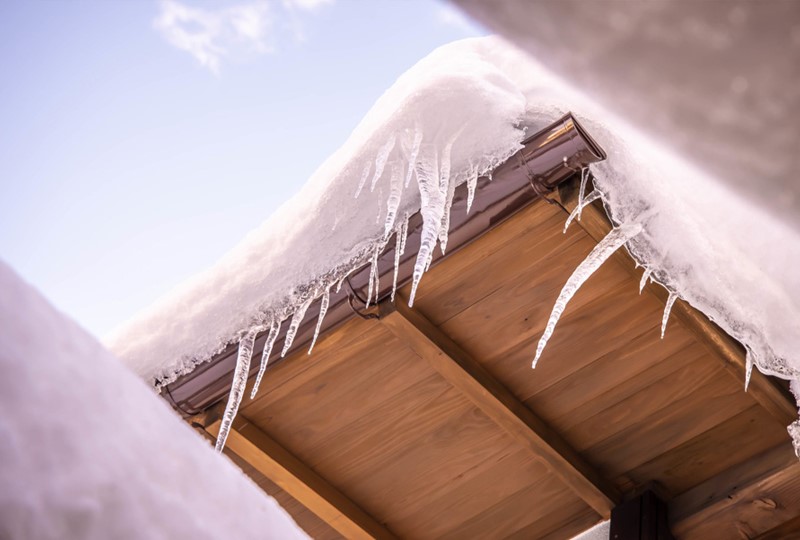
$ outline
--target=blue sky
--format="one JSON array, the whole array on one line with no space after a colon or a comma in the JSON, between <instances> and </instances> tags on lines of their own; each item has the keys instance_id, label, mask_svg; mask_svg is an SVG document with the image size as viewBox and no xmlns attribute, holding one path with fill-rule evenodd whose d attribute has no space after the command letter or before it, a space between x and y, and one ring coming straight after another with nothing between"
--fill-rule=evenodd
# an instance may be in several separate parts
<instances>
[{"instance_id":1,"label":"blue sky","mask_svg":"<svg viewBox=\"0 0 800 540\"><path fill-rule=\"evenodd\" d=\"M485 32L465 21L452 7L430 0L377 1L251 0L223 2L159 1L110 2L70 0L0 2L0 256L60 308L100 337L188 277L210 265L294 194L319 164L341 144L376 99L402 72L439 45Z\"/></svg>"}]
</instances>

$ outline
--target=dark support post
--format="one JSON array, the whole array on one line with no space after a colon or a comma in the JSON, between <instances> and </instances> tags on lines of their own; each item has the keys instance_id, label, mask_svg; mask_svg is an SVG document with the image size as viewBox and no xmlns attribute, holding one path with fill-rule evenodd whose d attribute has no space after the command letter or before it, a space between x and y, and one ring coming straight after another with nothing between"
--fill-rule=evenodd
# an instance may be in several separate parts
<instances>
[{"instance_id":1,"label":"dark support post","mask_svg":"<svg viewBox=\"0 0 800 540\"><path fill-rule=\"evenodd\" d=\"M614 508L611 513L610 540L675 540L668 528L667 511L667 505L662 501L651 491L647 491L641 495L625 502Z\"/></svg>"}]
</instances>

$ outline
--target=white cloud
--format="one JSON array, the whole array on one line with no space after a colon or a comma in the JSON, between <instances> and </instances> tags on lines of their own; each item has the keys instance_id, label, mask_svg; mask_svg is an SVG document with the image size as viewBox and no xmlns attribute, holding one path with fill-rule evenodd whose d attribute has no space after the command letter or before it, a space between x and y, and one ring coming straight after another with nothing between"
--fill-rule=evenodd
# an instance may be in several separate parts
<instances>
[{"instance_id":1,"label":"white cloud","mask_svg":"<svg viewBox=\"0 0 800 540\"><path fill-rule=\"evenodd\" d=\"M303 10L312 11L324 5L332 3L333 0L283 0L283 4L287 9L298 8Z\"/></svg>"},{"instance_id":2,"label":"white cloud","mask_svg":"<svg viewBox=\"0 0 800 540\"><path fill-rule=\"evenodd\" d=\"M161 4L161 10L153 25L170 44L191 54L204 66L218 74L223 58L235 59L252 54L262 54L272 50L269 39L272 22L271 13L267 1L259 0L222 9L212 10L188 6L175 0L164 0Z\"/></svg>"}]
</instances>

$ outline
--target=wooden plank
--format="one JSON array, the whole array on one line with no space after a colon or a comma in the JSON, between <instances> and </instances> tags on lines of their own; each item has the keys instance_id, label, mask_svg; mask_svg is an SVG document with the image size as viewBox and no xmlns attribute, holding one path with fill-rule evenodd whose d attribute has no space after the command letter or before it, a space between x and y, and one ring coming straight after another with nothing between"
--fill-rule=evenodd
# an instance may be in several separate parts
<instances>
[{"instance_id":1,"label":"wooden plank","mask_svg":"<svg viewBox=\"0 0 800 540\"><path fill-rule=\"evenodd\" d=\"M680 538L741 537L745 535L750 538L767 531L800 514L800 500L797 496L800 485L800 465L790 445L783 443L727 470L700 484L672 500L670 504L670 520L673 533Z\"/></svg>"},{"instance_id":2,"label":"wooden plank","mask_svg":"<svg viewBox=\"0 0 800 540\"><path fill-rule=\"evenodd\" d=\"M726 371L742 385L744 381L746 368L744 351L741 345L714 324L704 315L685 302L678 300L672 308L672 314L705 345L723 365ZM785 426L796 420L797 411L791 396L755 369L749 387L749 394ZM583 208L582 219L575 222L598 242L606 236L612 227L601 206L599 203ZM555 198L567 212L571 212L577 205L577 181L563 183L559 188ZM631 275L638 278L634 262L626 250L618 250L613 256L629 271ZM667 302L667 292L662 287L649 284L644 288L663 302Z\"/></svg>"},{"instance_id":3,"label":"wooden plank","mask_svg":"<svg viewBox=\"0 0 800 540\"><path fill-rule=\"evenodd\" d=\"M537 417L456 344L420 314L405 307L405 302L400 300L395 304L385 302L381 304L381 323L403 341L497 424L534 453L581 498L601 515L607 517L620 497L615 489L603 479L555 432Z\"/></svg>"},{"instance_id":4,"label":"wooden plank","mask_svg":"<svg viewBox=\"0 0 800 540\"><path fill-rule=\"evenodd\" d=\"M594 416L600 411L605 411L632 397L677 372L686 368L708 353L699 344L691 344L689 347L649 367L642 372L628 379L620 380L617 384L601 394L590 398L575 406L568 412L552 419L551 424L558 427L559 431L563 433L572 426L579 424ZM538 410L535 404L530 404L531 410ZM531 399L525 402L530 403Z\"/></svg>"},{"instance_id":5,"label":"wooden plank","mask_svg":"<svg viewBox=\"0 0 800 540\"><path fill-rule=\"evenodd\" d=\"M695 404L705 400L704 392L712 388L718 392L731 391L731 386L727 380L719 381L723 370L712 362L705 363L695 362L671 373L653 384L605 409L597 410L588 418L566 417L563 422L558 424L560 430L576 449L582 452L614 437L624 434L620 441L620 445L629 445L630 441L638 439L637 433L659 419L664 411L675 407L676 403L688 398ZM748 407L753 403L737 395ZM634 446L638 449L642 442Z\"/></svg>"},{"instance_id":6,"label":"wooden plank","mask_svg":"<svg viewBox=\"0 0 800 540\"><path fill-rule=\"evenodd\" d=\"M231 430L227 440L226 447L239 456L301 503L345 537L355 539L384 538L388 539L396 537L344 495L254 425L246 423L244 425ZM215 421L205 429L215 438L219 432L220 422Z\"/></svg>"},{"instance_id":7,"label":"wooden plank","mask_svg":"<svg viewBox=\"0 0 800 540\"><path fill-rule=\"evenodd\" d=\"M458 526L449 530L445 534L434 536L440 540L461 540L466 538L493 539L506 538L537 523L540 527L545 528L543 521L555 520L559 525L567 517L586 510L591 511L582 500L564 486L561 480L554 475L548 474L543 477L541 482L513 493L497 501L488 509L466 520ZM541 529L537 531L529 531L527 539L534 539L543 536ZM546 525L553 526L552 521Z\"/></svg>"},{"instance_id":8,"label":"wooden plank","mask_svg":"<svg viewBox=\"0 0 800 540\"><path fill-rule=\"evenodd\" d=\"M434 266L424 275L416 305L428 315L430 321L438 326L461 312L486 296L507 286L519 283L518 276L524 272L530 272L535 265L544 269L555 262L563 260L565 250L581 251L575 249L575 244L581 244L591 250L591 241L583 231L576 229L564 235L562 229L564 220L561 209L542 201L536 201L513 218L488 231L477 240L449 256L446 263ZM485 279L487 266L492 268L492 279Z\"/></svg>"},{"instance_id":9,"label":"wooden plank","mask_svg":"<svg viewBox=\"0 0 800 540\"><path fill-rule=\"evenodd\" d=\"M770 530L757 536L754 540L800 540L800 515L797 516Z\"/></svg>"},{"instance_id":10,"label":"wooden plank","mask_svg":"<svg viewBox=\"0 0 800 540\"><path fill-rule=\"evenodd\" d=\"M557 483L556 487L576 499L575 495L562 482L549 472L544 464L507 436L508 442L500 451L462 473L443 481L431 483L421 495L425 498L424 503L416 506L412 511L405 511L409 504L399 505L392 514L394 519L414 525L402 536L410 538L438 538L452 530L462 527L466 523L471 523L470 537L483 538L494 532L493 524L478 517L487 512L491 514L499 500L513 501L513 496L526 489L530 489L538 495L536 505L529 499L521 505L514 505L518 512L531 522L553 510L547 506L549 501L543 497L545 491L542 486L550 480ZM595 512L578 499L580 503L596 517ZM481 531L477 526L479 522L487 527ZM511 519L519 520L522 516L515 516Z\"/></svg>"},{"instance_id":11,"label":"wooden plank","mask_svg":"<svg viewBox=\"0 0 800 540\"><path fill-rule=\"evenodd\" d=\"M614 478L682 444L721 423L749 407L753 405L749 399L745 399L740 389L719 376L713 377L697 391L678 400L586 449L585 454L590 456L597 467L610 478ZM598 416L597 421L603 421L602 416Z\"/></svg>"},{"instance_id":12,"label":"wooden plank","mask_svg":"<svg viewBox=\"0 0 800 540\"><path fill-rule=\"evenodd\" d=\"M619 396L620 401L632 393L625 395L619 390L627 390L633 379L637 381L642 378L642 373L655 366L665 363L665 368L683 365L681 359L691 355L691 339L687 336L658 343L654 340L655 328L650 332L632 338L626 347L606 354L528 399L524 402L554 427L571 416L573 412L584 404L592 404L595 411L604 410L603 405L598 406L598 398L609 392Z\"/></svg>"},{"instance_id":13,"label":"wooden plank","mask_svg":"<svg viewBox=\"0 0 800 540\"><path fill-rule=\"evenodd\" d=\"M250 464L227 448L223 451L230 459L266 493L275 499L279 504L308 535L315 540L344 540L343 536L307 508L262 474ZM210 438L210 434L204 431L206 435Z\"/></svg>"},{"instance_id":14,"label":"wooden plank","mask_svg":"<svg viewBox=\"0 0 800 540\"><path fill-rule=\"evenodd\" d=\"M625 473L637 486L647 482L654 481L672 495L683 493L702 482L748 459L782 443L789 446L790 442L785 428L781 426L758 404L754 404L748 409L671 450Z\"/></svg>"}]
</instances>

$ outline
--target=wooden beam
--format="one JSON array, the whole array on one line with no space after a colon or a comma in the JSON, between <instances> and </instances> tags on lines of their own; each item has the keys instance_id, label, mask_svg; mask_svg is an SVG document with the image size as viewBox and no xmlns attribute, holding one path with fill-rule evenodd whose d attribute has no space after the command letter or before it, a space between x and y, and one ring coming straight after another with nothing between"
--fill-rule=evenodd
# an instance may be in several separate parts
<instances>
[{"instance_id":1,"label":"wooden beam","mask_svg":"<svg viewBox=\"0 0 800 540\"><path fill-rule=\"evenodd\" d=\"M688 536L699 537L716 530L714 536L721 537L743 533L750 537L783 523L788 519L800 514L800 503L797 499L797 490L800 486L800 465L790 445L782 443L777 446L753 457L711 478L673 499L670 503L669 517L672 530L678 537Z\"/></svg>"},{"instance_id":2,"label":"wooden beam","mask_svg":"<svg viewBox=\"0 0 800 540\"><path fill-rule=\"evenodd\" d=\"M674 303L671 313L723 364L726 371L740 383L744 385L746 366L744 350L742 346L700 312L681 300ZM761 406L784 425L788 425L797 419L797 408L787 391L779 387L756 369L752 374L748 392ZM599 202L583 208L581 221L574 222L599 243L613 228ZM561 183L554 199L569 213L578 205L577 181ZM634 278L639 278L634 262L626 250L618 250L613 256ZM649 284L644 288L662 302L666 302L668 294L663 287Z\"/></svg>"},{"instance_id":3,"label":"wooden beam","mask_svg":"<svg viewBox=\"0 0 800 540\"><path fill-rule=\"evenodd\" d=\"M624 540L674 540L667 523L667 505L652 491L648 490L637 497L627 500L612 510L610 524L609 538Z\"/></svg>"},{"instance_id":4,"label":"wooden beam","mask_svg":"<svg viewBox=\"0 0 800 540\"><path fill-rule=\"evenodd\" d=\"M434 325L419 313L408 308L400 298L397 303L383 302L380 306L380 322L432 367L499 426L534 453L583 500L603 517L608 518L612 509L619 500L619 495L614 487L606 481L591 467L553 430L534 414L484 368Z\"/></svg>"},{"instance_id":5,"label":"wooden beam","mask_svg":"<svg viewBox=\"0 0 800 540\"><path fill-rule=\"evenodd\" d=\"M226 444L226 448L239 456L319 517L346 538L359 539L391 539L396 537L357 505L257 427L245 421L238 421L235 429L231 429ZM220 426L220 420L214 420L206 429L213 437L217 436Z\"/></svg>"}]
</instances>

